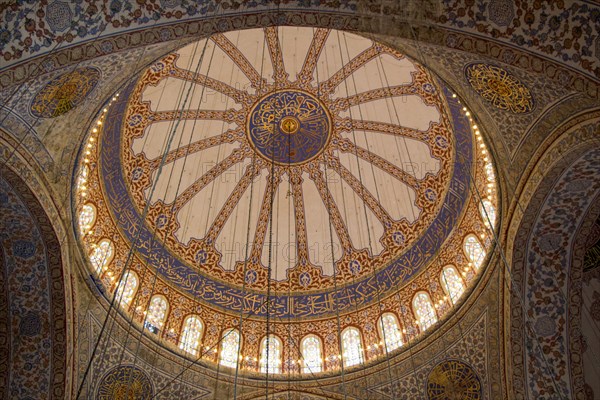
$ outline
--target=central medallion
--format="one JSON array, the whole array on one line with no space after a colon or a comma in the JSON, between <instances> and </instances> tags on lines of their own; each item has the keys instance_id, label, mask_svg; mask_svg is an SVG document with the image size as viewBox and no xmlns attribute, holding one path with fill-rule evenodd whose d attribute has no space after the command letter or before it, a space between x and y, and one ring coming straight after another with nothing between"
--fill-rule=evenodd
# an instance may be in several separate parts
<instances>
[{"instance_id":1,"label":"central medallion","mask_svg":"<svg viewBox=\"0 0 600 400\"><path fill-rule=\"evenodd\" d=\"M310 161L321 154L330 140L332 124L330 116L324 105L314 96L306 92L298 90L284 90L265 95L254 105L248 116L247 125L247 133L249 141L260 156L271 162L282 165L299 165Z\"/></svg>"}]
</instances>

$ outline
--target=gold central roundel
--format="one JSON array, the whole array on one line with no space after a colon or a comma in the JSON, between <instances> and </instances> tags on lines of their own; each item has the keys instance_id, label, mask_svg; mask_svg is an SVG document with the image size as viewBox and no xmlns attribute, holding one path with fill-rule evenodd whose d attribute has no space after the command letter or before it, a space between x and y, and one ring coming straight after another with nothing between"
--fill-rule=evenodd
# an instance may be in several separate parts
<instances>
[{"instance_id":1,"label":"gold central roundel","mask_svg":"<svg viewBox=\"0 0 600 400\"><path fill-rule=\"evenodd\" d=\"M298 120L294 117L289 116L284 118L283 118L280 123L280 128L284 133L289 134L293 134L297 132L299 128L299 124Z\"/></svg>"}]
</instances>

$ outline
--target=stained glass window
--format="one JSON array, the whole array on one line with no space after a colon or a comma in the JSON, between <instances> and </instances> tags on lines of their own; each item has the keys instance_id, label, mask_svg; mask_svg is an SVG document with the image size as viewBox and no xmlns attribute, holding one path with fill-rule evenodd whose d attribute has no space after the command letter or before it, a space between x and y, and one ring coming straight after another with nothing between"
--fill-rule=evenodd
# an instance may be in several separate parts
<instances>
[{"instance_id":1,"label":"stained glass window","mask_svg":"<svg viewBox=\"0 0 600 400\"><path fill-rule=\"evenodd\" d=\"M275 374L276 373L281 373L282 356L281 351L282 346L280 339L273 335L268 335L270 336L264 338L261 345L260 372L265 373L267 372ZM267 348L268 350L268 358L267 355Z\"/></svg>"},{"instance_id":2,"label":"stained glass window","mask_svg":"<svg viewBox=\"0 0 600 400\"><path fill-rule=\"evenodd\" d=\"M413 302L413 310L418 320L421 331L424 331L437 322L437 317L432 303L429 295L425 292L420 292L415 295Z\"/></svg>"},{"instance_id":3,"label":"stained glass window","mask_svg":"<svg viewBox=\"0 0 600 400\"><path fill-rule=\"evenodd\" d=\"M303 367L302 372L307 373L316 373L322 371L322 358L321 341L317 336L313 335L309 335L304 338L301 343L302 356L303 360Z\"/></svg>"},{"instance_id":4,"label":"stained glass window","mask_svg":"<svg viewBox=\"0 0 600 400\"><path fill-rule=\"evenodd\" d=\"M91 263L94 267L97 274L101 273L103 268L107 266L112 259L114 254L114 250L113 245L111 241L107 239L103 239L96 245L89 258Z\"/></svg>"},{"instance_id":5,"label":"stained glass window","mask_svg":"<svg viewBox=\"0 0 600 400\"><path fill-rule=\"evenodd\" d=\"M83 190L85 187L85 183L86 185L89 175L89 168L85 165L84 164L81 168L79 173L77 177L76 184L78 190Z\"/></svg>"},{"instance_id":6,"label":"stained glass window","mask_svg":"<svg viewBox=\"0 0 600 400\"><path fill-rule=\"evenodd\" d=\"M203 329L203 325L199 317L193 315L187 317L184 322L181 336L179 346L179 348L185 351L194 355L198 355L198 350Z\"/></svg>"},{"instance_id":7,"label":"stained glass window","mask_svg":"<svg viewBox=\"0 0 600 400\"><path fill-rule=\"evenodd\" d=\"M79 221L78 219L80 231L82 235L87 233L92 227L95 221L96 215L96 209L92 204L88 203L88 204L83 205L79 215Z\"/></svg>"},{"instance_id":8,"label":"stained glass window","mask_svg":"<svg viewBox=\"0 0 600 400\"><path fill-rule=\"evenodd\" d=\"M159 330L162 329L168 310L168 302L163 296L159 295L154 295L151 299L147 312L145 324L144 323L145 327L153 333L158 333Z\"/></svg>"},{"instance_id":9,"label":"stained glass window","mask_svg":"<svg viewBox=\"0 0 600 400\"><path fill-rule=\"evenodd\" d=\"M128 309L130 305L138 286L138 279L136 273L132 271L127 271L121 280L117 289L116 294L116 301L118 301L121 307L126 310Z\"/></svg>"},{"instance_id":10,"label":"stained glass window","mask_svg":"<svg viewBox=\"0 0 600 400\"><path fill-rule=\"evenodd\" d=\"M450 298L453 305L459 299L465 290L465 286L458 272L454 266L448 265L443 268L441 276L441 280L442 286Z\"/></svg>"},{"instance_id":11,"label":"stained glass window","mask_svg":"<svg viewBox=\"0 0 600 400\"><path fill-rule=\"evenodd\" d=\"M496 210L490 201L486 199L481 202L480 207L480 212L485 226L491 229L494 227L496 219Z\"/></svg>"},{"instance_id":12,"label":"stained glass window","mask_svg":"<svg viewBox=\"0 0 600 400\"><path fill-rule=\"evenodd\" d=\"M485 166L485 170L488 182L495 182L495 177L494 170L493 166L491 162L487 162Z\"/></svg>"},{"instance_id":13,"label":"stained glass window","mask_svg":"<svg viewBox=\"0 0 600 400\"><path fill-rule=\"evenodd\" d=\"M399 326L397 317L392 313L384 313L381 317L378 323L378 327L379 331L381 337L384 341L387 351L391 351L398 348L402 345L402 334Z\"/></svg>"},{"instance_id":14,"label":"stained glass window","mask_svg":"<svg viewBox=\"0 0 600 400\"><path fill-rule=\"evenodd\" d=\"M466 237L464 244L464 250L468 258L478 270L480 268L484 260L486 253L479 241L475 236L471 234Z\"/></svg>"},{"instance_id":15,"label":"stained glass window","mask_svg":"<svg viewBox=\"0 0 600 400\"><path fill-rule=\"evenodd\" d=\"M235 329L229 329L223 333L223 337L221 342L220 363L221 365L232 368L235 368L237 364L238 358L240 341L240 337L239 332Z\"/></svg>"},{"instance_id":16,"label":"stained glass window","mask_svg":"<svg viewBox=\"0 0 600 400\"><path fill-rule=\"evenodd\" d=\"M358 328L350 327L345 329L342 333L341 337L342 341L342 358L344 367L348 367L359 364L363 362L363 350L361 340L361 336Z\"/></svg>"}]
</instances>

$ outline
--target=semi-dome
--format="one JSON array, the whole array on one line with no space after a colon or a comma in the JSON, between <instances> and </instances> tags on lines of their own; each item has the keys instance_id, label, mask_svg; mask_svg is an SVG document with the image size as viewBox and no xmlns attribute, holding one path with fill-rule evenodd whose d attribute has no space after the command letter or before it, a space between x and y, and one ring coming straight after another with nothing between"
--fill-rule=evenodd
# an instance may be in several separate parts
<instances>
[{"instance_id":1,"label":"semi-dome","mask_svg":"<svg viewBox=\"0 0 600 400\"><path fill-rule=\"evenodd\" d=\"M492 245L497 206L494 170L482 137L460 100L431 71L390 47L358 35L334 30L291 27L277 27L220 33L188 45L156 61L115 95L99 116L83 146L77 177L76 206L82 242L93 274L116 304L151 336L186 355L248 372L307 373L332 372L401 351L425 331L431 331L458 304L485 266L485 258Z\"/></svg>"}]
</instances>

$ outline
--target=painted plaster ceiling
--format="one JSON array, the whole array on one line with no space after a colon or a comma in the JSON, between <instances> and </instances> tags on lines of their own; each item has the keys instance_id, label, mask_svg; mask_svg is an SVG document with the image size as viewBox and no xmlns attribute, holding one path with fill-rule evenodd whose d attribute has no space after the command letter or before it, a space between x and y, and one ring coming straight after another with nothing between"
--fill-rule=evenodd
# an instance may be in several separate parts
<instances>
[{"instance_id":1,"label":"painted plaster ceiling","mask_svg":"<svg viewBox=\"0 0 600 400\"><path fill-rule=\"evenodd\" d=\"M495 194L495 186L489 183L493 171L484 146L456 96L426 68L381 43L350 33L326 29L283 27L227 32L188 45L156 61L115 95L102 113L86 141L80 169L87 187L77 192L78 211L84 204L92 204L96 214L84 231L83 243L92 255L100 240L109 240L115 247L109 264L96 271L109 287L129 269L142 278L131 310L143 319L140 311L154 292L163 294L178 311L166 325L166 339L175 342L182 318L189 313L218 313L233 322L242 313L259 328L261 319L274 317L275 325L297 324L299 334L316 331L325 338L334 331L333 319L350 312L347 323L365 323L370 318L355 311L363 308L376 320L380 309L388 308L405 315L415 293L424 289L445 313L449 302L439 287L439 272L448 264L457 265L467 285L474 281L478 272L462 250L466 235L475 235L485 248L491 246L491 235L482 219L480 193ZM411 333L413 316L405 325ZM244 348L257 347L251 340ZM304 318L317 322L305 325Z\"/></svg>"}]
</instances>

